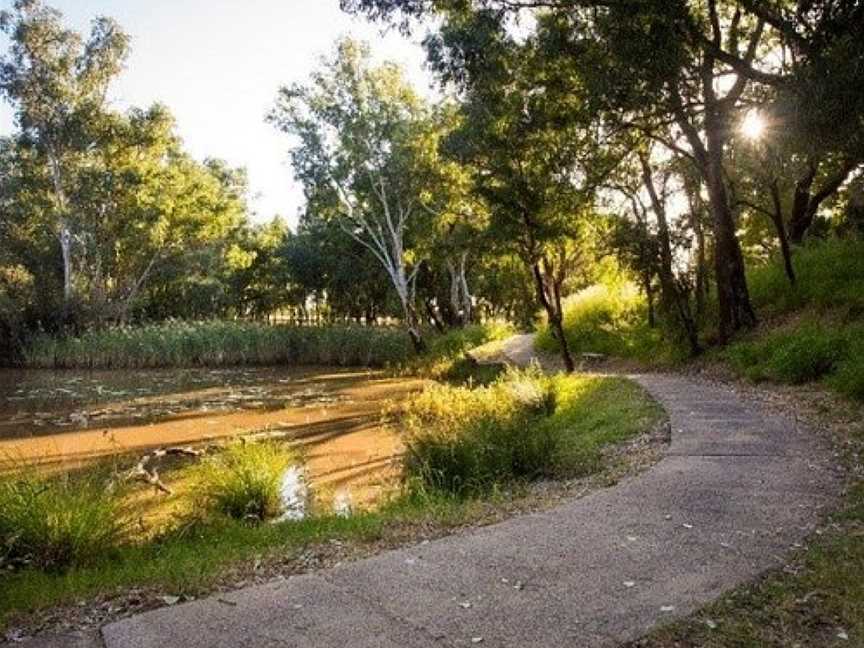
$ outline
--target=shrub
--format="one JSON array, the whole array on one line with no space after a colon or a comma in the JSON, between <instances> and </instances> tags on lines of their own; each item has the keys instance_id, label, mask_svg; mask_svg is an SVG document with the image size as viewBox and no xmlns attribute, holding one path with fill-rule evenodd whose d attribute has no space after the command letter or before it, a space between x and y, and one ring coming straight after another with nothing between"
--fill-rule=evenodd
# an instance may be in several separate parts
<instances>
[{"instance_id":1,"label":"shrub","mask_svg":"<svg viewBox=\"0 0 864 648\"><path fill-rule=\"evenodd\" d=\"M832 388L848 397L864 401L864 348L861 348L849 358L840 364L836 373L828 379L828 383Z\"/></svg>"},{"instance_id":2,"label":"shrub","mask_svg":"<svg viewBox=\"0 0 864 648\"><path fill-rule=\"evenodd\" d=\"M810 321L792 328L772 331L758 340L735 343L725 352L733 367L753 380L766 380L784 383L799 384L817 380L833 372L848 355L849 347L846 335L842 330Z\"/></svg>"},{"instance_id":3,"label":"shrub","mask_svg":"<svg viewBox=\"0 0 864 648\"><path fill-rule=\"evenodd\" d=\"M285 473L295 460L293 454L282 445L271 442L256 443L236 443L202 463L198 470L197 488L208 510L236 519L260 521L278 516L282 511L281 485Z\"/></svg>"},{"instance_id":4,"label":"shrub","mask_svg":"<svg viewBox=\"0 0 864 648\"><path fill-rule=\"evenodd\" d=\"M594 376L564 375L545 377L535 370L509 371L488 387L472 389L442 385L432 386L409 402L402 420L408 439L404 462L404 474L409 491L470 497L519 480L529 480L542 477L569 477L587 475L604 466L603 450L607 445L625 440L649 428L662 417L662 411L637 385L625 379Z\"/></svg>"},{"instance_id":5,"label":"shrub","mask_svg":"<svg viewBox=\"0 0 864 648\"><path fill-rule=\"evenodd\" d=\"M430 336L426 353L419 357L414 358L402 367L408 373L421 375L438 380L444 380L454 382L465 382L477 379L481 382L487 382L499 370L479 368L467 357L467 352L474 348L492 342L502 340L512 335L516 331L510 324L495 321L482 324L476 324Z\"/></svg>"},{"instance_id":6,"label":"shrub","mask_svg":"<svg viewBox=\"0 0 864 648\"><path fill-rule=\"evenodd\" d=\"M109 554L118 546L125 524L120 514L118 500L106 489L106 485L97 481L85 481L68 478L50 480L20 475L5 477L0 483L0 550L8 561L34 564L38 567L52 570L89 564Z\"/></svg>"},{"instance_id":7,"label":"shrub","mask_svg":"<svg viewBox=\"0 0 864 648\"><path fill-rule=\"evenodd\" d=\"M474 389L441 385L432 386L416 397L406 406L403 424L409 436L404 461L405 476L410 488L447 492L458 496L479 493L512 479L537 477L551 467L556 448L555 435L532 430L532 423L554 411L555 396L552 381L536 371L510 371L490 385Z\"/></svg>"}]
</instances>

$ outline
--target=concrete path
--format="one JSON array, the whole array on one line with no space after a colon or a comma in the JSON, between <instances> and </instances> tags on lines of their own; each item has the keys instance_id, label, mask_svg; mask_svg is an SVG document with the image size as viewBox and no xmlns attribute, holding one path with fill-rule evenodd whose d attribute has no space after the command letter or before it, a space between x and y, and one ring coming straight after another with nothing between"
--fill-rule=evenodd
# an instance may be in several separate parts
<instances>
[{"instance_id":1,"label":"concrete path","mask_svg":"<svg viewBox=\"0 0 864 648\"><path fill-rule=\"evenodd\" d=\"M829 464L830 454L807 431L764 411L728 387L680 376L632 376L668 410L673 437L668 455L649 471L613 487L542 513L520 516L502 523L323 571L147 613L106 626L102 635L108 648L247 647L383 648L440 646L551 647L613 646L641 635L654 625L688 613L733 586L783 562L783 557L813 529L838 486ZM512 359L523 362L532 356L525 339L507 347Z\"/></svg>"}]
</instances>

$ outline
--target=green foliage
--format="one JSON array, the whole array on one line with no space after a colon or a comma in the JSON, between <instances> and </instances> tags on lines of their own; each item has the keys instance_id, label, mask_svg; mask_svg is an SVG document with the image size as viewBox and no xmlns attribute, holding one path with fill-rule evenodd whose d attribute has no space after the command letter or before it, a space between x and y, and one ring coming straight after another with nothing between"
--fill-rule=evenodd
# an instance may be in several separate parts
<instances>
[{"instance_id":1,"label":"green foliage","mask_svg":"<svg viewBox=\"0 0 864 648\"><path fill-rule=\"evenodd\" d=\"M207 510L239 520L250 521L263 521L277 516L282 512L281 485L286 471L295 461L294 454L283 444L271 443L243 443L237 442L203 462L197 471L196 486Z\"/></svg>"},{"instance_id":2,"label":"green foliage","mask_svg":"<svg viewBox=\"0 0 864 648\"><path fill-rule=\"evenodd\" d=\"M470 325L465 327L452 329L443 334L430 338L428 354L435 358L447 358L458 357L473 348L494 341L504 339L514 334L514 328L506 322L494 321L486 323Z\"/></svg>"},{"instance_id":3,"label":"green foliage","mask_svg":"<svg viewBox=\"0 0 864 648\"><path fill-rule=\"evenodd\" d=\"M213 320L201 322L168 322L133 328L117 328L89 332L79 337L56 338L46 335L36 336L25 351L25 364L30 367L49 368L138 368L192 366L273 365L277 364L304 365L374 366L381 367L406 361L411 354L407 336L396 329L380 327L302 327Z\"/></svg>"},{"instance_id":4,"label":"green foliage","mask_svg":"<svg viewBox=\"0 0 864 648\"><path fill-rule=\"evenodd\" d=\"M472 349L488 343L505 339L514 333L513 327L505 322L493 321L486 323L451 329L442 334L430 336L427 351L422 355L413 359L404 366L406 372L440 380L463 382L476 379L482 375L488 378L491 373L497 373L499 369L479 370L466 354Z\"/></svg>"},{"instance_id":5,"label":"green foliage","mask_svg":"<svg viewBox=\"0 0 864 648\"><path fill-rule=\"evenodd\" d=\"M748 277L753 303L768 315L778 315L793 312L805 308L820 311L833 311L839 309L854 317L864 316L864 241L856 239L832 239L824 241L818 241L794 250L793 260L797 278L796 286L790 286L779 260L752 269Z\"/></svg>"},{"instance_id":6,"label":"green foliage","mask_svg":"<svg viewBox=\"0 0 864 648\"><path fill-rule=\"evenodd\" d=\"M726 353L733 367L755 380L767 380L795 384L800 384L816 380L834 371L842 360L848 357L849 347L846 332L827 328L816 322L770 332L754 341L739 342L730 346Z\"/></svg>"},{"instance_id":7,"label":"green foliage","mask_svg":"<svg viewBox=\"0 0 864 648\"><path fill-rule=\"evenodd\" d=\"M851 398L864 399L864 243L857 240L831 239L796 249L794 259L798 280L795 286L790 286L778 260L751 270L750 279L754 300L764 312L788 321L730 345L722 354L735 370L751 379L798 384L824 379L828 386Z\"/></svg>"},{"instance_id":8,"label":"green foliage","mask_svg":"<svg viewBox=\"0 0 864 648\"><path fill-rule=\"evenodd\" d=\"M662 355L674 355L676 351L663 341L659 330L649 328L646 323L644 299L632 285L617 282L609 284L595 284L565 299L564 304L564 328L571 350L575 353L600 353L620 357L629 357L643 360L657 359L659 350ZM556 351L558 346L548 325L544 324L537 336L536 343L538 348L545 351Z\"/></svg>"},{"instance_id":9,"label":"green foliage","mask_svg":"<svg viewBox=\"0 0 864 648\"><path fill-rule=\"evenodd\" d=\"M118 507L118 500L103 482L77 480L70 477L50 480L33 477L21 473L3 477L0 481L0 556L12 563L31 564L41 569L57 570L90 564L108 556L117 548L125 524Z\"/></svg>"},{"instance_id":10,"label":"green foliage","mask_svg":"<svg viewBox=\"0 0 864 648\"><path fill-rule=\"evenodd\" d=\"M443 492L458 496L476 495L505 486L515 480L535 479L544 476L571 477L593 473L603 466L602 449L608 444L625 439L644 430L660 418L662 412L638 387L623 379L576 376L545 377L534 370L516 371L510 370L490 385L474 389L439 385L429 388L408 404L403 422L409 437L404 463L405 477L410 490L424 492Z\"/></svg>"},{"instance_id":11,"label":"green foliage","mask_svg":"<svg viewBox=\"0 0 864 648\"><path fill-rule=\"evenodd\" d=\"M556 439L552 434L536 432L531 428L541 417L549 415L555 406L555 393L551 380L534 371L526 372L511 371L488 387L471 388L434 385L412 400L406 407L403 424L409 436L404 462L405 476L410 489L448 492L458 496L478 494L514 479L539 477L551 467L556 448Z\"/></svg>"}]
</instances>

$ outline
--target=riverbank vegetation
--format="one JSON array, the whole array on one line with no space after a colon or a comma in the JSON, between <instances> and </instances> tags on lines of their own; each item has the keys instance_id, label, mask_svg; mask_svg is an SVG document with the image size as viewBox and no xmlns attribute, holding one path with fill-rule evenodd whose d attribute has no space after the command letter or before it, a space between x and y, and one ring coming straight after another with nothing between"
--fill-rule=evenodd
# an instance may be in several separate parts
<instances>
[{"instance_id":1,"label":"riverbank vegetation","mask_svg":"<svg viewBox=\"0 0 864 648\"><path fill-rule=\"evenodd\" d=\"M313 489L298 486L293 468L302 467L303 457L288 446L291 437L270 436L212 447L184 448L149 463L123 456L64 475L33 476L32 471L7 473L0 477L0 532L4 572L4 595L0 601L0 617L8 619L22 613L92 597L122 597L131 589L150 592L151 606L163 595L195 596L234 574L256 573L254 565L292 565L293 556L339 543L358 555L417 538L443 534L453 528L500 519L510 511L548 505L543 496L532 495L531 483L540 479L566 487L568 480L611 472L627 456L614 451L618 444L653 430L663 418L660 409L637 386L623 379L575 376L548 378L536 371L510 371L483 387L436 384L392 410L391 423L404 433L409 450L403 457L400 483L372 509L333 510L318 500ZM530 429L513 427L518 422L531 424Z\"/></svg>"}]
</instances>

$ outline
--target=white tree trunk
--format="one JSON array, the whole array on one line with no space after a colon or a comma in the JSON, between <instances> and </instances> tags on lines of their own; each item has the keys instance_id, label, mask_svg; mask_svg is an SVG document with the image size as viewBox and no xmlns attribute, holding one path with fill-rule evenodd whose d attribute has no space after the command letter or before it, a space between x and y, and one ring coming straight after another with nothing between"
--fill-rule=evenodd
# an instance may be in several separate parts
<instances>
[{"instance_id":1,"label":"white tree trunk","mask_svg":"<svg viewBox=\"0 0 864 648\"><path fill-rule=\"evenodd\" d=\"M69 302L73 296L72 239L72 233L66 215L67 203L62 184L62 177L59 162L55 154L49 153L49 161L51 168L56 201L59 213L58 224L58 237L61 249L64 278L64 301Z\"/></svg>"},{"instance_id":2,"label":"white tree trunk","mask_svg":"<svg viewBox=\"0 0 864 648\"><path fill-rule=\"evenodd\" d=\"M463 252L460 259L459 274L459 279L461 287L462 307L462 319L464 324L468 324L472 322L473 318L473 304L467 280L467 262L468 252Z\"/></svg>"}]
</instances>

